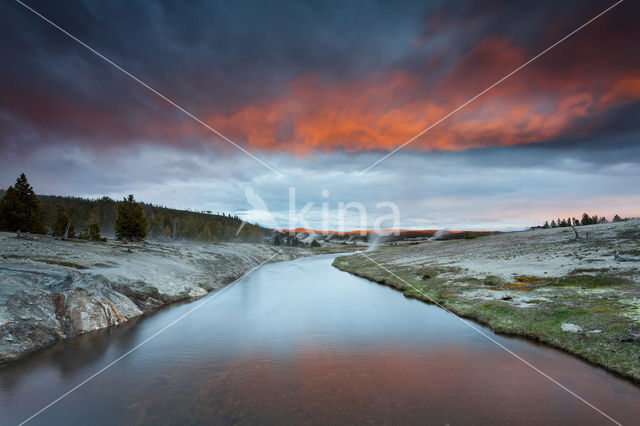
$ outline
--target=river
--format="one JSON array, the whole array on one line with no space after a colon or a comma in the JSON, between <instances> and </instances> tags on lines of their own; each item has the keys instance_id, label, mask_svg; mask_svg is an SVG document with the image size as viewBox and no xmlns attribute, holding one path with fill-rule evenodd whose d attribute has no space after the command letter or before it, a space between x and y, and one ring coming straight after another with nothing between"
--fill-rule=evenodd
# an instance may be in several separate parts
<instances>
[{"instance_id":1,"label":"river","mask_svg":"<svg viewBox=\"0 0 640 426\"><path fill-rule=\"evenodd\" d=\"M606 417L440 308L406 298L399 292L332 268L333 254L263 266L230 287L194 302L173 305L121 327L92 333L56 345L0 368L0 423L17 424L173 322L177 322L29 421L33 425L140 424L381 424L612 424ZM520 339L495 336L488 329L474 325L622 424L637 424L640 413L640 387L564 353Z\"/></svg>"}]
</instances>

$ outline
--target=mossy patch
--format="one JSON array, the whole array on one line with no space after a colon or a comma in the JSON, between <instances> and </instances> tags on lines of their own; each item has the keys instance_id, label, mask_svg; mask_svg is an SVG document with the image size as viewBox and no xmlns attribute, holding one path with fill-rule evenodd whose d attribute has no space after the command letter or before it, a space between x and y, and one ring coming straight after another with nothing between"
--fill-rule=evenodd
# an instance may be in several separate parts
<instances>
[{"instance_id":1,"label":"mossy patch","mask_svg":"<svg viewBox=\"0 0 640 426\"><path fill-rule=\"evenodd\" d=\"M434 278L438 275L438 271L434 269L423 269L418 271L417 275L423 280Z\"/></svg>"},{"instance_id":2,"label":"mossy patch","mask_svg":"<svg viewBox=\"0 0 640 426\"><path fill-rule=\"evenodd\" d=\"M506 281L500 277L494 275L490 275L486 277L485 277L483 281L482 280L483 285L494 287L502 287L506 285Z\"/></svg>"},{"instance_id":3,"label":"mossy patch","mask_svg":"<svg viewBox=\"0 0 640 426\"><path fill-rule=\"evenodd\" d=\"M80 270L89 269L89 267L84 265L78 264L73 262L65 261L50 259L34 259L32 260L48 264L74 268Z\"/></svg>"},{"instance_id":4,"label":"mossy patch","mask_svg":"<svg viewBox=\"0 0 640 426\"><path fill-rule=\"evenodd\" d=\"M557 286L566 286L586 288L596 288L603 287L620 286L634 284L634 281L628 278L603 273L599 273L594 275L588 274L570 274L557 280L555 284Z\"/></svg>"},{"instance_id":5,"label":"mossy patch","mask_svg":"<svg viewBox=\"0 0 640 426\"><path fill-rule=\"evenodd\" d=\"M574 275L586 273L604 273L609 272L609 268L577 268L570 272L570 275Z\"/></svg>"},{"instance_id":6,"label":"mossy patch","mask_svg":"<svg viewBox=\"0 0 640 426\"><path fill-rule=\"evenodd\" d=\"M504 284L505 288L513 290L517 290L528 291L537 288L547 286L553 284L553 280L548 277L528 276L514 276L514 281L516 282Z\"/></svg>"}]
</instances>

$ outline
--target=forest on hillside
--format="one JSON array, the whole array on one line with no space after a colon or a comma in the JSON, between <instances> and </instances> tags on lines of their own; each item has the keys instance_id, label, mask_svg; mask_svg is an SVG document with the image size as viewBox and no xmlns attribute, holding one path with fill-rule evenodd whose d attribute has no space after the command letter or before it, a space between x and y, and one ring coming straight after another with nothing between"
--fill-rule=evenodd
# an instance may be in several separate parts
<instances>
[{"instance_id":1,"label":"forest on hillside","mask_svg":"<svg viewBox=\"0 0 640 426\"><path fill-rule=\"evenodd\" d=\"M273 244L274 240L281 245L304 245L299 240L283 235L276 239L276 231L246 222L238 234L243 221L237 216L174 209L141 202L147 222L148 238L158 240L187 240L217 242L225 242L232 241ZM93 199L48 195L37 195L40 207L40 216L46 229L50 232L56 218L58 205L62 205L68 214L76 230L81 231L87 227L89 222L94 218L98 220L103 235L110 237L115 235L114 228L118 213L118 202L108 197ZM6 190L0 190L0 200L4 195Z\"/></svg>"}]
</instances>

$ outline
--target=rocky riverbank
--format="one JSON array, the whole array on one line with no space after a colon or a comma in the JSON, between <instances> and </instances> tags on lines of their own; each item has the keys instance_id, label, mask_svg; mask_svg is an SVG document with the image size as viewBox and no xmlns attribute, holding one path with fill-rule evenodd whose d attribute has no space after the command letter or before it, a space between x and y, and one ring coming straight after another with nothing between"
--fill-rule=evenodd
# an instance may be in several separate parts
<instances>
[{"instance_id":1,"label":"rocky riverbank","mask_svg":"<svg viewBox=\"0 0 640 426\"><path fill-rule=\"evenodd\" d=\"M437 304L460 316L473 319L500 333L524 336L564 350L640 383L640 220L631 221L578 227L581 239L576 239L571 228L539 229L531 231L508 233L468 240L428 241L412 245L384 246L370 252L337 258L333 264L340 269L402 291L406 296Z\"/></svg>"},{"instance_id":2,"label":"rocky riverbank","mask_svg":"<svg viewBox=\"0 0 640 426\"><path fill-rule=\"evenodd\" d=\"M32 240L16 238L15 234L0 233L0 362L13 360L63 339L91 331L120 324L145 312L176 301L202 297L212 290L226 285L267 260L271 262L289 260L313 254L310 250L249 244L221 243L143 243L125 244L113 241L102 243L77 240L63 241L41 235Z\"/></svg>"}]
</instances>

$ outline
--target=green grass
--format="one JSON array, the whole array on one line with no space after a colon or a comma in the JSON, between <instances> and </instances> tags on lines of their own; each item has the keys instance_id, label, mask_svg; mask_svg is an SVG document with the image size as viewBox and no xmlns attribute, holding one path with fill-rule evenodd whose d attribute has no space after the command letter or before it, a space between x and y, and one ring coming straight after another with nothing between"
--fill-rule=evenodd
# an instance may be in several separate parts
<instances>
[{"instance_id":1,"label":"green grass","mask_svg":"<svg viewBox=\"0 0 640 426\"><path fill-rule=\"evenodd\" d=\"M45 263L78 269L80 270L89 269L89 267L75 263L66 261L53 260L49 259L34 259L34 260Z\"/></svg>"},{"instance_id":2,"label":"green grass","mask_svg":"<svg viewBox=\"0 0 640 426\"><path fill-rule=\"evenodd\" d=\"M557 286L568 286L586 288L598 288L634 284L634 281L627 278L609 274L599 273L595 275L581 274L573 274L573 273L557 280L555 284Z\"/></svg>"},{"instance_id":3,"label":"green grass","mask_svg":"<svg viewBox=\"0 0 640 426\"><path fill-rule=\"evenodd\" d=\"M503 279L497 276L492 275L488 275L482 282L482 284L486 286L499 287L503 287L506 283Z\"/></svg>"},{"instance_id":4,"label":"green grass","mask_svg":"<svg viewBox=\"0 0 640 426\"><path fill-rule=\"evenodd\" d=\"M89 269L89 267L84 265L79 264L72 262L53 259L39 258L33 258L11 254L6 254L1 256L5 259L28 259L34 261L48 264L61 266L74 268L80 270Z\"/></svg>"},{"instance_id":5,"label":"green grass","mask_svg":"<svg viewBox=\"0 0 640 426\"><path fill-rule=\"evenodd\" d=\"M417 272L417 274L421 279L425 280L429 279L434 278L438 275L438 270L434 269L422 269Z\"/></svg>"},{"instance_id":6,"label":"green grass","mask_svg":"<svg viewBox=\"0 0 640 426\"><path fill-rule=\"evenodd\" d=\"M585 273L604 273L609 272L609 268L577 268L570 272L570 275Z\"/></svg>"},{"instance_id":7,"label":"green grass","mask_svg":"<svg viewBox=\"0 0 640 426\"><path fill-rule=\"evenodd\" d=\"M345 245L339 244L341 245L330 245L319 247L312 247L308 249L317 254L331 254L348 253L358 251L362 251L367 249L367 246L349 245L345 244Z\"/></svg>"}]
</instances>

